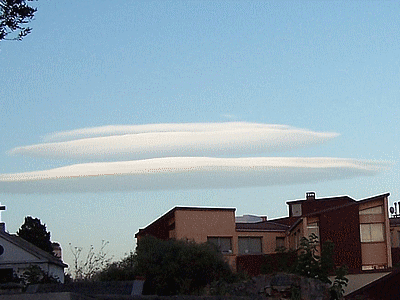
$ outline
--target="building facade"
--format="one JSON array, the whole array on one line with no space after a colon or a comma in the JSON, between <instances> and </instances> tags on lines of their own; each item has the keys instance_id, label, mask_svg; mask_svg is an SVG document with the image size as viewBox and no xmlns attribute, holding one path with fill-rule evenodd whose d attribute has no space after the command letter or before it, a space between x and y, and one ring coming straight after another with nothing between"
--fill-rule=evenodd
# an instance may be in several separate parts
<instances>
[{"instance_id":1,"label":"building facade","mask_svg":"<svg viewBox=\"0 0 400 300\"><path fill-rule=\"evenodd\" d=\"M38 266L46 274L55 278L62 283L64 282L64 269L68 266L62 262L61 258L46 252L16 235L5 232L5 223L0 223L0 283L4 283L13 281L15 277L20 277L30 266Z\"/></svg>"},{"instance_id":2,"label":"building facade","mask_svg":"<svg viewBox=\"0 0 400 300\"><path fill-rule=\"evenodd\" d=\"M332 197L316 199L314 192L305 194L307 198L288 202L290 216L271 220L261 217L263 221L255 222L243 222L243 218L239 218L240 222L235 222L235 208L218 208L176 207L146 227L142 229L134 236L138 239L147 235L152 235L161 239L189 239L199 243L208 242L214 243L219 246L232 268L237 269L236 260L240 256L267 254L274 254L278 248L299 249L301 237L308 237L313 233L319 238L320 245L329 240L335 244L334 261L337 266L347 265L351 273L358 273L377 270L385 270L392 267L389 217L388 216L388 200L389 194L384 194L357 201L347 196Z\"/></svg>"},{"instance_id":3,"label":"building facade","mask_svg":"<svg viewBox=\"0 0 400 300\"><path fill-rule=\"evenodd\" d=\"M270 243L271 239L275 241L278 236L284 239L287 226L278 224L274 226L270 226L269 230L265 228L256 228L256 225L249 228L246 227L247 223L235 223L235 208L210 208L188 207L176 207L171 210L145 228L140 230L135 236L138 240L142 237L147 235L151 235L163 240L172 239L189 239L199 243L210 242L216 244L224 255L232 268L236 268L236 256L241 255L271 253L275 252L276 245Z\"/></svg>"}]
</instances>

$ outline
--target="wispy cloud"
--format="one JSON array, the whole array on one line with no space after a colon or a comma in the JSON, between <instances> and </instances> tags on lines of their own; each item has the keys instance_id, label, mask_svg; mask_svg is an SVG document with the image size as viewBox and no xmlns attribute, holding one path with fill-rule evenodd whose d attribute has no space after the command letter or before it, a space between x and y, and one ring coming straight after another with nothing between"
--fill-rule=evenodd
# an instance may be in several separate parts
<instances>
[{"instance_id":1,"label":"wispy cloud","mask_svg":"<svg viewBox=\"0 0 400 300\"><path fill-rule=\"evenodd\" d=\"M163 157L203 156L222 156L254 154L288 150L324 142L337 136L337 133L329 132L318 132L286 126L239 122L228 122L226 123L198 123L176 124L156 124L125 126L110 126L91 128L87 128L65 132L55 133L44 138L47 143L18 147L8 151L12 155L25 155L37 157L56 158L68 158L72 159L116 161L121 160L133 160Z\"/></svg>"},{"instance_id":2,"label":"wispy cloud","mask_svg":"<svg viewBox=\"0 0 400 300\"><path fill-rule=\"evenodd\" d=\"M335 158L285 158L273 157L232 158L182 157L175 157L173 158L162 158L134 161L78 164L44 171L0 175L0 192L17 194L26 193L63 193L148 190L173 189L232 188L256 186L263 186L305 183L374 175L379 171L387 167L387 163Z\"/></svg>"}]
</instances>

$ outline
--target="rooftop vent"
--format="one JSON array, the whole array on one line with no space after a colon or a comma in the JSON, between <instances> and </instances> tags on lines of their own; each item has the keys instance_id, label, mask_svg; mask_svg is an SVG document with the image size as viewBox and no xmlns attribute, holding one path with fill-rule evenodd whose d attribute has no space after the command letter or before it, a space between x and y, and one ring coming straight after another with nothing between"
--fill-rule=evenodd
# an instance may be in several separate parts
<instances>
[{"instance_id":1,"label":"rooftop vent","mask_svg":"<svg viewBox=\"0 0 400 300\"><path fill-rule=\"evenodd\" d=\"M306 192L306 200L315 200L315 192Z\"/></svg>"}]
</instances>

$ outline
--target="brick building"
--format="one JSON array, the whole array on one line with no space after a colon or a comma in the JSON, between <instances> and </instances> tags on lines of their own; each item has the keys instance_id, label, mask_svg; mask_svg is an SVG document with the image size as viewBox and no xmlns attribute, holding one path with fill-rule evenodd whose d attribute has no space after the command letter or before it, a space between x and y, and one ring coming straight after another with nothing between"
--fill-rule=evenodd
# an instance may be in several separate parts
<instances>
[{"instance_id":1,"label":"brick building","mask_svg":"<svg viewBox=\"0 0 400 300\"><path fill-rule=\"evenodd\" d=\"M175 207L134 235L138 239L146 235L152 235L161 239L189 239L200 243L209 241L218 245L232 267L236 270L238 257L265 254L274 254L279 246L294 250L299 247L301 237L307 237L312 233L317 235L321 243L327 240L333 241L335 245L334 261L336 265L347 265L351 273L359 273L377 270L383 271L392 268L392 263L388 209L388 193L357 201L347 196L332 197L316 199L314 192L306 193L306 199L287 201L290 216L271 220L267 220L263 216L259 222L236 222L235 217L235 208L225 208Z\"/></svg>"}]
</instances>

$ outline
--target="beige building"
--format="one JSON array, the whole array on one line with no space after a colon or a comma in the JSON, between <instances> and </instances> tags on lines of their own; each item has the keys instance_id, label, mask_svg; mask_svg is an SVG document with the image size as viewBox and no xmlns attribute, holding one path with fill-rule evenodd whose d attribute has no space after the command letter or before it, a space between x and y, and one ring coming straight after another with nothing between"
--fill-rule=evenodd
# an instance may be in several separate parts
<instances>
[{"instance_id":1,"label":"beige building","mask_svg":"<svg viewBox=\"0 0 400 300\"><path fill-rule=\"evenodd\" d=\"M328 240L333 241L335 245L334 263L339 266L344 264L348 266L351 273L359 273L364 271L385 270L392 267L392 259L390 241L390 230L388 214L388 194L379 195L357 201L347 196L332 197L316 199L314 192L306 193L306 199L291 201L287 201L290 216L271 220L261 217L259 222L237 222L235 218L235 208L176 207L146 227L140 230L134 237L139 238L146 235L152 235L161 239L189 239L200 243L208 241L218 245L232 267L236 269L237 257L276 253L276 248L299 249L301 237L308 237L313 232L322 243Z\"/></svg>"},{"instance_id":2,"label":"beige building","mask_svg":"<svg viewBox=\"0 0 400 300\"><path fill-rule=\"evenodd\" d=\"M239 255L274 253L277 246L282 246L284 239L287 226L279 224L275 224L271 223L266 226L262 226L258 223L235 223L235 208L210 208L188 207L175 207L164 215L140 231L134 236L139 239L143 236L148 235L152 235L161 239L189 239L199 243L210 242L218 245L232 267L236 268L236 257Z\"/></svg>"}]
</instances>

